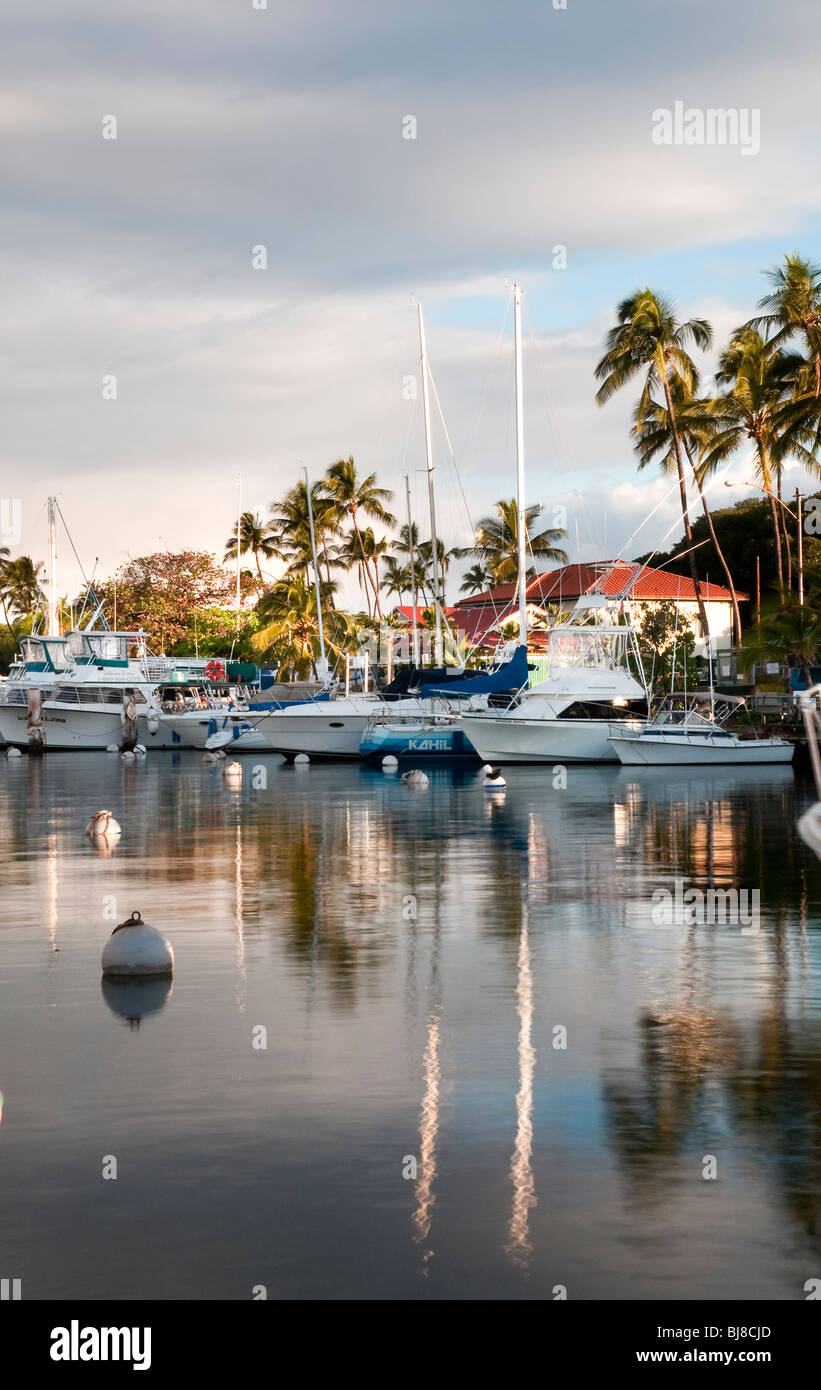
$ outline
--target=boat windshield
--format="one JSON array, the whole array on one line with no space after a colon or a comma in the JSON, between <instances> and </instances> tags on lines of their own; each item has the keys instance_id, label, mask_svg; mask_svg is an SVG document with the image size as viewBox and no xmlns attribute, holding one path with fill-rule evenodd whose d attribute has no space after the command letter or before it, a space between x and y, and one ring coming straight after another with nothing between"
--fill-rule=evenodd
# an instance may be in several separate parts
<instances>
[{"instance_id":1,"label":"boat windshield","mask_svg":"<svg viewBox=\"0 0 821 1390\"><path fill-rule=\"evenodd\" d=\"M575 629L557 628L550 631L547 662L551 672L570 667L586 669L611 670L623 665L628 648L629 634L627 629L603 631L594 627L584 627Z\"/></svg>"}]
</instances>

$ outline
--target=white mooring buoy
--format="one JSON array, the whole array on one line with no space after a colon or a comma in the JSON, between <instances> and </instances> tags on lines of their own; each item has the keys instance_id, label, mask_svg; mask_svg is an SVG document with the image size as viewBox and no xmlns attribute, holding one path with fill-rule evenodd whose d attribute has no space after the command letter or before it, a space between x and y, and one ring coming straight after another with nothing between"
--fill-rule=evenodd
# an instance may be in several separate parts
<instances>
[{"instance_id":1,"label":"white mooring buoy","mask_svg":"<svg viewBox=\"0 0 821 1390\"><path fill-rule=\"evenodd\" d=\"M485 764L481 770L484 777L488 777L494 773L494 768L489 764Z\"/></svg>"},{"instance_id":2,"label":"white mooring buoy","mask_svg":"<svg viewBox=\"0 0 821 1390\"><path fill-rule=\"evenodd\" d=\"M136 756L134 752L129 750L127 750L120 753L121 760L129 762L136 761Z\"/></svg>"},{"instance_id":3,"label":"white mooring buoy","mask_svg":"<svg viewBox=\"0 0 821 1390\"><path fill-rule=\"evenodd\" d=\"M403 774L401 780L406 785L414 787L423 788L429 786L429 778L424 772L418 769L413 769Z\"/></svg>"},{"instance_id":4,"label":"white mooring buoy","mask_svg":"<svg viewBox=\"0 0 821 1390\"><path fill-rule=\"evenodd\" d=\"M85 834L91 839L104 839L110 841L120 838L121 832L121 827L108 809L102 809L93 816L86 827Z\"/></svg>"},{"instance_id":5,"label":"white mooring buoy","mask_svg":"<svg viewBox=\"0 0 821 1390\"><path fill-rule=\"evenodd\" d=\"M6 759L14 759L22 756L21 751L14 747L9 747L6 752Z\"/></svg>"},{"instance_id":6,"label":"white mooring buoy","mask_svg":"<svg viewBox=\"0 0 821 1390\"><path fill-rule=\"evenodd\" d=\"M484 783L484 790L489 791L505 790L506 784L499 768L488 767Z\"/></svg>"},{"instance_id":7,"label":"white mooring buoy","mask_svg":"<svg viewBox=\"0 0 821 1390\"><path fill-rule=\"evenodd\" d=\"M395 771L398 767L398 759L393 755L386 755L382 760L381 766L384 771Z\"/></svg>"},{"instance_id":8,"label":"white mooring buoy","mask_svg":"<svg viewBox=\"0 0 821 1390\"><path fill-rule=\"evenodd\" d=\"M109 977L160 976L173 974L174 956L171 945L158 930L144 923L139 912L135 910L129 918L114 929L102 952L102 965L103 975Z\"/></svg>"},{"instance_id":9,"label":"white mooring buoy","mask_svg":"<svg viewBox=\"0 0 821 1390\"><path fill-rule=\"evenodd\" d=\"M236 761L227 762L223 770L222 776L228 781L233 782L240 782L242 779L242 766Z\"/></svg>"},{"instance_id":10,"label":"white mooring buoy","mask_svg":"<svg viewBox=\"0 0 821 1390\"><path fill-rule=\"evenodd\" d=\"M294 759L294 763L300 765L307 765L310 761L309 755L302 753L298 753Z\"/></svg>"},{"instance_id":11,"label":"white mooring buoy","mask_svg":"<svg viewBox=\"0 0 821 1390\"><path fill-rule=\"evenodd\" d=\"M105 751L109 754L116 754L120 751L118 746L113 744L107 746Z\"/></svg>"}]
</instances>

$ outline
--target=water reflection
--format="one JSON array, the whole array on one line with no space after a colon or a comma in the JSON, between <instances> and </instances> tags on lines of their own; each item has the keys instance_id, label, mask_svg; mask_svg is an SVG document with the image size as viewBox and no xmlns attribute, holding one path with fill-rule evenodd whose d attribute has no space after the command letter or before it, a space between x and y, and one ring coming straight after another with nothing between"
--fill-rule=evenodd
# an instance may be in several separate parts
<instances>
[{"instance_id":1,"label":"water reflection","mask_svg":"<svg viewBox=\"0 0 821 1390\"><path fill-rule=\"evenodd\" d=\"M138 1030L143 1019L162 1010L170 998L173 988L173 981L170 976L123 980L101 977L101 994L111 1012L126 1021L130 1029Z\"/></svg>"},{"instance_id":2,"label":"water reflection","mask_svg":"<svg viewBox=\"0 0 821 1390\"><path fill-rule=\"evenodd\" d=\"M531 1159L533 1140L532 1116L533 1106L533 1076L536 1056L532 1043L533 995L527 907L525 903L522 913L517 971L517 1005L519 1021L518 1050L519 1085L516 1100L517 1129L510 1174L513 1189L512 1210L509 1227L507 1249L517 1264L526 1268L532 1249L529 1231L530 1209L536 1205L535 1186Z\"/></svg>"},{"instance_id":3,"label":"water reflection","mask_svg":"<svg viewBox=\"0 0 821 1390\"><path fill-rule=\"evenodd\" d=\"M174 1009L170 981L102 982L105 1006L131 1029L150 1019L136 1051L179 1059L151 1076L167 1113L206 1146L209 1191L238 1211L235 1151L244 1149L242 1171L253 1211L240 1238L254 1251L266 1199L277 1210L284 1262L299 1265L308 1227L323 1246L324 1267L402 1282L395 1269L413 1267L404 1290L459 1296L472 1264L506 1294L521 1292L525 1275L552 1279L559 1256L584 1270L617 1269L637 1225L664 1246L673 1198L699 1173L702 1154L718 1153L721 1174L754 1172L762 1218L749 1232L728 1188L721 1193L738 1242L739 1279L752 1241L777 1239L784 1261L816 1248L821 1180L821 867L794 833L797 814L810 795L789 770L570 769L565 791L540 769L510 769L504 797L483 793L481 773L436 771L420 796L370 768L278 769L267 789L229 788L197 760L154 758L130 768L115 759L50 760L0 784L1 879L14 967L0 983L33 995L23 1008L0 1010L0 1040L19 1075L3 1082L9 1096L31 1090L46 1114L53 1056L66 1095L87 1088L86 1120L107 1106L106 1125L116 1132L125 1093L143 1117L142 1144L162 1143L135 1079L129 1092L116 1084L134 1049L98 1004L93 1006L104 923L97 906L110 891L151 911L182 951ZM691 928L662 933L636 931L625 908L680 876L694 885L759 887L762 925L757 937ZM114 860L88 856L81 827L100 804L110 806L124 833ZM418 1126L418 1180L397 1199L394 1154ZM591 1174L617 1173L593 1233L580 1222ZM569 1050L554 1057L544 1020L548 998L571 1025ZM266 1020L271 1044L247 1069L247 1018ZM35 1021L47 1003L60 1045L43 1058ZM115 1053L109 1076L97 1070L100 1015ZM594 1296L620 1296L613 1282L594 1287ZM216 1261L226 1268L234 1257L227 1240ZM310 1213L327 1200L323 1224ZM225 1111L207 1108L216 1092Z\"/></svg>"}]
</instances>

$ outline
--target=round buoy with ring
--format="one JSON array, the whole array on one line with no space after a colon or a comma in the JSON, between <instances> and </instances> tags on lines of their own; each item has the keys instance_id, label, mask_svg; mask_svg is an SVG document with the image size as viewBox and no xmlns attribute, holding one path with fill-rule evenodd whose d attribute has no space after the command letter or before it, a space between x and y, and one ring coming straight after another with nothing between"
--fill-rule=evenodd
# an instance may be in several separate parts
<instances>
[{"instance_id":1,"label":"round buoy with ring","mask_svg":"<svg viewBox=\"0 0 821 1390\"><path fill-rule=\"evenodd\" d=\"M216 659L212 659L205 665L205 676L210 681L224 681L226 672L224 664L220 661Z\"/></svg>"},{"instance_id":2,"label":"round buoy with ring","mask_svg":"<svg viewBox=\"0 0 821 1390\"><path fill-rule=\"evenodd\" d=\"M85 829L86 836L91 839L101 838L108 840L118 839L121 834L121 827L112 814L110 810L104 809L96 813L91 819Z\"/></svg>"},{"instance_id":3,"label":"round buoy with ring","mask_svg":"<svg viewBox=\"0 0 821 1390\"><path fill-rule=\"evenodd\" d=\"M429 786L429 779L425 773L418 769L413 769L403 774L401 780L403 784L421 788Z\"/></svg>"},{"instance_id":4,"label":"round buoy with ring","mask_svg":"<svg viewBox=\"0 0 821 1390\"><path fill-rule=\"evenodd\" d=\"M170 943L154 928L144 923L139 911L134 911L129 918L115 928L102 953L102 968L104 976L111 977L155 976L172 975L174 967L174 955Z\"/></svg>"},{"instance_id":5,"label":"round buoy with ring","mask_svg":"<svg viewBox=\"0 0 821 1390\"><path fill-rule=\"evenodd\" d=\"M489 791L505 790L506 785L505 779L502 776L499 768L490 767L487 773L484 783L484 790Z\"/></svg>"}]
</instances>

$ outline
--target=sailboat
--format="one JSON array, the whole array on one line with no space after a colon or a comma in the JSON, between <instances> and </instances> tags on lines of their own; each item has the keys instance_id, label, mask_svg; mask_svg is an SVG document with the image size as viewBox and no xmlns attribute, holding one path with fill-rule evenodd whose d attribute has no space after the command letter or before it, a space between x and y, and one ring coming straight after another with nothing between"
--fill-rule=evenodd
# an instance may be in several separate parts
<instances>
[{"instance_id":1,"label":"sailboat","mask_svg":"<svg viewBox=\"0 0 821 1390\"><path fill-rule=\"evenodd\" d=\"M593 595L577 604L580 622L559 625L549 630L547 654L548 678L530 688L524 684L505 708L475 708L458 715L463 729L480 756L490 764L583 761L617 761L609 737L623 721L637 730L647 718L648 691L633 627L602 621L607 609L603 596ZM514 285L514 354L516 411L518 596L520 647L527 658L527 587L521 319L521 287Z\"/></svg>"}]
</instances>

